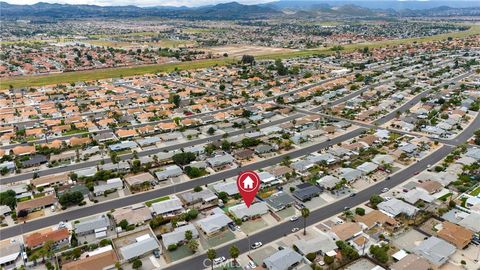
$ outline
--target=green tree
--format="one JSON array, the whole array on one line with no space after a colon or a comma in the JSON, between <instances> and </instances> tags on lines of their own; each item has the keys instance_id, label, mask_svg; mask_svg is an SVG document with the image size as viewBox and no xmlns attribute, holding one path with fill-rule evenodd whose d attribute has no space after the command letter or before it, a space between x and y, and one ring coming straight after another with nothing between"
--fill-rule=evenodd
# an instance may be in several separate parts
<instances>
[{"instance_id":1,"label":"green tree","mask_svg":"<svg viewBox=\"0 0 480 270\"><path fill-rule=\"evenodd\" d=\"M305 207L301 209L301 214L303 218L304 224L304 230L303 234L306 235L306 220L309 216L310 214L310 210L307 208Z\"/></svg>"},{"instance_id":2,"label":"green tree","mask_svg":"<svg viewBox=\"0 0 480 270\"><path fill-rule=\"evenodd\" d=\"M0 205L6 205L10 207L11 209L15 209L16 203L16 197L15 199L16 194L15 191L11 190L7 190L5 191L0 193Z\"/></svg>"},{"instance_id":3,"label":"green tree","mask_svg":"<svg viewBox=\"0 0 480 270\"><path fill-rule=\"evenodd\" d=\"M133 269L140 269L142 266L142 261L139 259L137 259L133 261L132 266Z\"/></svg>"},{"instance_id":4,"label":"green tree","mask_svg":"<svg viewBox=\"0 0 480 270\"><path fill-rule=\"evenodd\" d=\"M193 239L191 239L191 240L187 242L187 247L193 252L191 253L195 253L198 250L199 244L197 240Z\"/></svg>"},{"instance_id":5,"label":"green tree","mask_svg":"<svg viewBox=\"0 0 480 270\"><path fill-rule=\"evenodd\" d=\"M184 153L180 153L173 155L172 160L173 158L174 163L181 166L186 165L195 160L196 158L196 157L195 153L189 152L182 152Z\"/></svg>"},{"instance_id":6,"label":"green tree","mask_svg":"<svg viewBox=\"0 0 480 270\"><path fill-rule=\"evenodd\" d=\"M181 98L178 94L171 94L169 98L169 102L175 105L175 108L178 108L180 106Z\"/></svg>"},{"instance_id":7,"label":"green tree","mask_svg":"<svg viewBox=\"0 0 480 270\"><path fill-rule=\"evenodd\" d=\"M62 206L63 207L67 207L72 205L76 205L82 202L84 198L82 193L78 191L74 192L67 192L60 196L59 201L59 202Z\"/></svg>"},{"instance_id":8,"label":"green tree","mask_svg":"<svg viewBox=\"0 0 480 270\"><path fill-rule=\"evenodd\" d=\"M185 232L185 238L188 242L189 241L193 239L193 235L192 231L188 230L186 231Z\"/></svg>"},{"instance_id":9,"label":"green tree","mask_svg":"<svg viewBox=\"0 0 480 270\"><path fill-rule=\"evenodd\" d=\"M215 133L215 129L212 127L210 127L207 131L208 135L213 135Z\"/></svg>"},{"instance_id":10,"label":"green tree","mask_svg":"<svg viewBox=\"0 0 480 270\"><path fill-rule=\"evenodd\" d=\"M235 245L232 245L229 250L230 256L233 260L236 265L237 263L237 261L236 260L240 254L239 248Z\"/></svg>"},{"instance_id":11,"label":"green tree","mask_svg":"<svg viewBox=\"0 0 480 270\"><path fill-rule=\"evenodd\" d=\"M360 207L357 207L355 210L355 212L357 215L364 216L365 214L365 209Z\"/></svg>"},{"instance_id":12,"label":"green tree","mask_svg":"<svg viewBox=\"0 0 480 270\"><path fill-rule=\"evenodd\" d=\"M208 249L206 255L207 253L207 257L211 262L211 269L213 270L214 265L213 264L213 260L216 258L217 254L215 249Z\"/></svg>"},{"instance_id":13,"label":"green tree","mask_svg":"<svg viewBox=\"0 0 480 270\"><path fill-rule=\"evenodd\" d=\"M376 209L378 204L384 201L384 199L380 196L376 194L375 194L371 196L369 200L370 202L370 203L374 209Z\"/></svg>"}]
</instances>

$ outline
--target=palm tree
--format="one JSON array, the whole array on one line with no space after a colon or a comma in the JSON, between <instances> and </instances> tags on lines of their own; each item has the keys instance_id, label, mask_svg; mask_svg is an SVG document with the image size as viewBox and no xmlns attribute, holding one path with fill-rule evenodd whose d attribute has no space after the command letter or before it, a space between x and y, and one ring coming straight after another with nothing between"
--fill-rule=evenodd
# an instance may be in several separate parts
<instances>
[{"instance_id":1,"label":"palm tree","mask_svg":"<svg viewBox=\"0 0 480 270\"><path fill-rule=\"evenodd\" d=\"M232 245L229 250L230 256L233 260L236 266L237 262L236 260L238 257L240 252L237 246L236 245Z\"/></svg>"},{"instance_id":2,"label":"palm tree","mask_svg":"<svg viewBox=\"0 0 480 270\"><path fill-rule=\"evenodd\" d=\"M213 260L216 258L217 254L216 255L216 250L212 249L208 249L207 252L207 257L212 263L211 265L212 269L213 270Z\"/></svg>"},{"instance_id":3,"label":"palm tree","mask_svg":"<svg viewBox=\"0 0 480 270\"><path fill-rule=\"evenodd\" d=\"M310 210L309 209L304 207L304 208L301 209L301 214L304 220L304 230L303 234L306 235L306 222L307 216L308 218L310 214Z\"/></svg>"}]
</instances>

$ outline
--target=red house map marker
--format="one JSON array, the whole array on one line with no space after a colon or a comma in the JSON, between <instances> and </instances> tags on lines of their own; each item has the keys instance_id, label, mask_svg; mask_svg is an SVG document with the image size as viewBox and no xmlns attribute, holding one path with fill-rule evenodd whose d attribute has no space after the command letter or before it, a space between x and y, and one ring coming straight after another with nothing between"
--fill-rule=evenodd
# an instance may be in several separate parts
<instances>
[{"instance_id":1,"label":"red house map marker","mask_svg":"<svg viewBox=\"0 0 480 270\"><path fill-rule=\"evenodd\" d=\"M247 207L248 208L249 208L257 193L260 186L260 179L256 172L250 171L243 171L245 172L241 172L237 178L237 187Z\"/></svg>"}]
</instances>

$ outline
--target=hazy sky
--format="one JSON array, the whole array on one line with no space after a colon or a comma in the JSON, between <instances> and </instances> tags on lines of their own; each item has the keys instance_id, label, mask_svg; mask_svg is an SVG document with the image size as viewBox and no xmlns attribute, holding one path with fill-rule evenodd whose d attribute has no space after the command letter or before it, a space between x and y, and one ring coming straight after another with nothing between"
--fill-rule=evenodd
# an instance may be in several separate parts
<instances>
[{"instance_id":1,"label":"hazy sky","mask_svg":"<svg viewBox=\"0 0 480 270\"><path fill-rule=\"evenodd\" d=\"M235 1L240 3L247 4L256 4L261 3L272 2L272 0L1 0L13 4L34 4L38 2L56 3L71 4L88 4L105 6L114 5L124 5L147 6L199 6L211 4L223 3Z\"/></svg>"}]
</instances>

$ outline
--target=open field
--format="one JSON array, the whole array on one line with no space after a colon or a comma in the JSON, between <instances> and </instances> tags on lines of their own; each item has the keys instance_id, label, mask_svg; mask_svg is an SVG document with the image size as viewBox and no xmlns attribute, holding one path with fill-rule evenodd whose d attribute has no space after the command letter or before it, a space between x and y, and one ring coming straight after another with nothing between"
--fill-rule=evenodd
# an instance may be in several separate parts
<instances>
[{"instance_id":1,"label":"open field","mask_svg":"<svg viewBox=\"0 0 480 270\"><path fill-rule=\"evenodd\" d=\"M222 32L226 31L226 29L218 28L189 28L181 31L188 34L210 33L215 33Z\"/></svg>"},{"instance_id":2,"label":"open field","mask_svg":"<svg viewBox=\"0 0 480 270\"><path fill-rule=\"evenodd\" d=\"M61 83L67 83L102 79L116 77L140 75L149 73L168 72L172 71L176 69L181 70L203 68L216 65L220 65L231 64L239 59L231 56L227 58L202 60L189 62L163 64L116 68L74 72L34 76L26 76L4 79L0 79L0 89L8 89L10 86L15 88L19 87L38 86L49 85ZM372 43L353 44L342 46L346 52L351 51L366 47L375 48L391 45L406 44L411 44L417 42L425 42L441 40L451 37L456 38L480 34L480 25L472 25L467 31L443 34L427 37L392 40L388 40ZM329 46L325 48L297 51L288 51L262 54L255 57L258 59L268 59L300 57L305 57L320 54L329 54L334 53Z\"/></svg>"},{"instance_id":3,"label":"open field","mask_svg":"<svg viewBox=\"0 0 480 270\"><path fill-rule=\"evenodd\" d=\"M139 43L135 42L116 41L104 40L91 40L85 41L86 43L99 46L118 48L122 48L126 49L136 47L148 45L149 46L155 46L163 48L174 48L181 47L194 46L196 43L192 41L178 40L173 40L165 39L158 42Z\"/></svg>"},{"instance_id":4,"label":"open field","mask_svg":"<svg viewBox=\"0 0 480 270\"><path fill-rule=\"evenodd\" d=\"M272 53L290 53L296 50L281 48L265 47L261 46L239 45L231 45L229 46L223 46L206 48L202 48L202 50L209 51L215 54L219 54L228 53L229 56L241 56L247 54L256 56L261 55Z\"/></svg>"}]
</instances>

